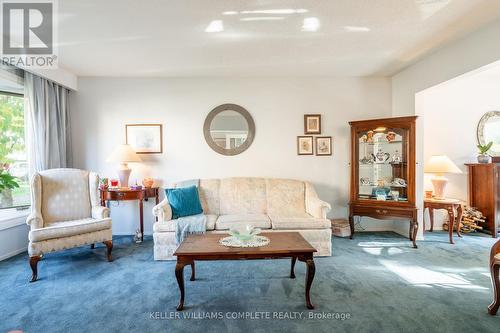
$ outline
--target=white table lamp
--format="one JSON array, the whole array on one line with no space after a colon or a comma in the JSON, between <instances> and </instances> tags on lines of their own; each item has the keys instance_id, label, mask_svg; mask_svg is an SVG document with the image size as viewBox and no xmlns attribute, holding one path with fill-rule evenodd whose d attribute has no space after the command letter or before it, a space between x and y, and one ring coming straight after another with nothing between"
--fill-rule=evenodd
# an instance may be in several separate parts
<instances>
[{"instance_id":1,"label":"white table lamp","mask_svg":"<svg viewBox=\"0 0 500 333\"><path fill-rule=\"evenodd\" d=\"M121 187L128 187L130 172L131 174L131 170L128 166L127 162L140 162L141 158L137 154L132 148L131 146L126 144L121 145L117 146L108 158L106 162L117 162L120 164L119 168L117 172L119 177Z\"/></svg>"},{"instance_id":2,"label":"white table lamp","mask_svg":"<svg viewBox=\"0 0 500 333\"><path fill-rule=\"evenodd\" d=\"M445 191L448 179L443 176L446 172L447 173L461 174L462 172L446 155L434 155L429 159L425 165L424 170L425 173L432 173L436 175L431 179L434 189L435 199L441 200L445 199Z\"/></svg>"}]
</instances>

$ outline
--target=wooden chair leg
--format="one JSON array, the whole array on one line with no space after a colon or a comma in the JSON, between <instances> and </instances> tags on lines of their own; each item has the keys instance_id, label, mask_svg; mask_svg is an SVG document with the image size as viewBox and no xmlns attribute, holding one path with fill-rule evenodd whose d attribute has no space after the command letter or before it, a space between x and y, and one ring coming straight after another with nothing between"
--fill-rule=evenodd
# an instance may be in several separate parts
<instances>
[{"instance_id":1,"label":"wooden chair leg","mask_svg":"<svg viewBox=\"0 0 500 333\"><path fill-rule=\"evenodd\" d=\"M107 258L109 262L113 261L111 251L112 253L113 245L112 240L102 242L106 245L107 251Z\"/></svg>"},{"instance_id":2,"label":"wooden chair leg","mask_svg":"<svg viewBox=\"0 0 500 333\"><path fill-rule=\"evenodd\" d=\"M37 266L38 262L41 258L41 256L33 256L29 258L29 262L32 272L32 277L30 281L30 282L34 282L37 281Z\"/></svg>"},{"instance_id":3,"label":"wooden chair leg","mask_svg":"<svg viewBox=\"0 0 500 333\"><path fill-rule=\"evenodd\" d=\"M491 276L494 294L494 298L493 303L489 305L488 309L488 313L491 315L496 315L500 306L500 278L499 274L500 268L500 264L494 264L490 266Z\"/></svg>"}]
</instances>

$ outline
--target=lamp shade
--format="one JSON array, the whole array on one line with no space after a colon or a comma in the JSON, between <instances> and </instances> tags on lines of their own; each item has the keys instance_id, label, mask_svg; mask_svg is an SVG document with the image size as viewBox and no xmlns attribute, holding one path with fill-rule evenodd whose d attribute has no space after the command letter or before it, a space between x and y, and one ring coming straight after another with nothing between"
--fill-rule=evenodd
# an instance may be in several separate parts
<instances>
[{"instance_id":1,"label":"lamp shade","mask_svg":"<svg viewBox=\"0 0 500 333\"><path fill-rule=\"evenodd\" d=\"M134 162L139 162L142 160L132 148L130 145L124 144L120 144L122 145L117 146L107 159L107 162L117 162L121 163Z\"/></svg>"},{"instance_id":2,"label":"lamp shade","mask_svg":"<svg viewBox=\"0 0 500 333\"><path fill-rule=\"evenodd\" d=\"M424 170L425 173L432 173L440 175L446 173L451 173L460 174L463 172L445 155L434 155L429 159L425 165Z\"/></svg>"}]
</instances>

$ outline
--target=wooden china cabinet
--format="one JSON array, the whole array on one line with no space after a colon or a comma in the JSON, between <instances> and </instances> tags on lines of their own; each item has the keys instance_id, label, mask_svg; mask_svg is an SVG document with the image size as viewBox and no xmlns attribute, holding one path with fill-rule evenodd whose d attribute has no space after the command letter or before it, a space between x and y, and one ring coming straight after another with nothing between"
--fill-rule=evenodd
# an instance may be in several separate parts
<instances>
[{"instance_id":1,"label":"wooden china cabinet","mask_svg":"<svg viewBox=\"0 0 500 333\"><path fill-rule=\"evenodd\" d=\"M418 226L415 192L416 156L415 147L416 116L412 116L348 122L351 126L351 185L349 209L350 208L349 220L351 231L351 240L354 235L354 218L369 217L377 219L396 220L410 220L409 237L413 243L413 247L417 249L416 238Z\"/></svg>"}]
</instances>

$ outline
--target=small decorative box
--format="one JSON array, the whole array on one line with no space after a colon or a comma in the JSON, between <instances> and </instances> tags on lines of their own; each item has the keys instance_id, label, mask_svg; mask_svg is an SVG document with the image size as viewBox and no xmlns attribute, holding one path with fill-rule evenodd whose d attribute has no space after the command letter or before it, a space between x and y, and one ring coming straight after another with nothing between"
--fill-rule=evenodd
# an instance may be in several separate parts
<instances>
[{"instance_id":1,"label":"small decorative box","mask_svg":"<svg viewBox=\"0 0 500 333\"><path fill-rule=\"evenodd\" d=\"M334 236L341 237L349 237L351 234L350 226L348 221L343 219L333 219L332 221L331 219L332 232Z\"/></svg>"}]
</instances>

